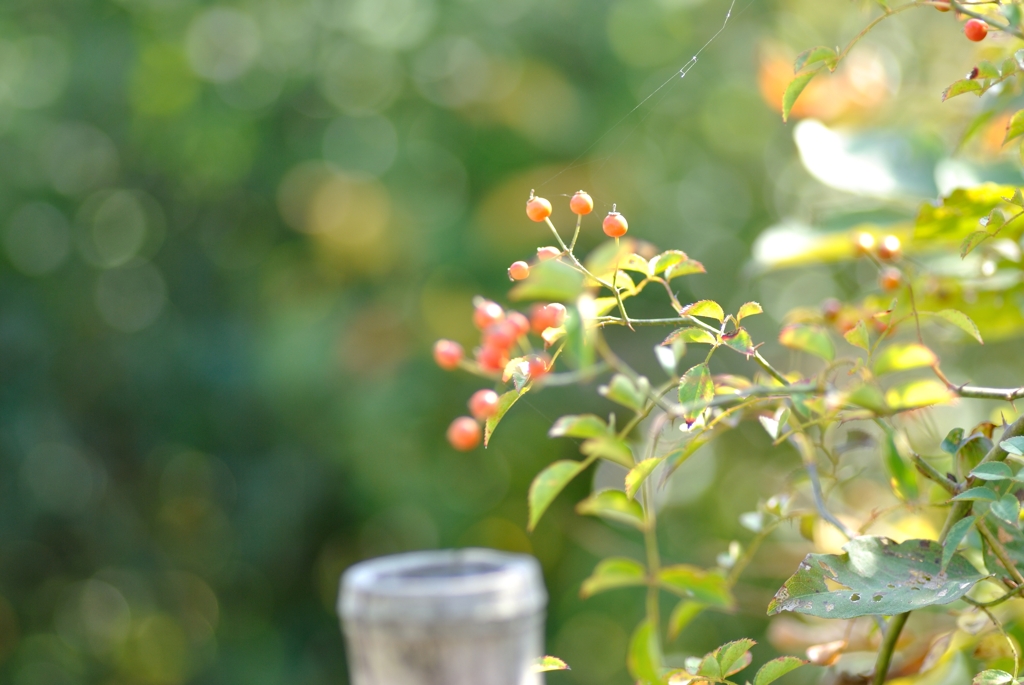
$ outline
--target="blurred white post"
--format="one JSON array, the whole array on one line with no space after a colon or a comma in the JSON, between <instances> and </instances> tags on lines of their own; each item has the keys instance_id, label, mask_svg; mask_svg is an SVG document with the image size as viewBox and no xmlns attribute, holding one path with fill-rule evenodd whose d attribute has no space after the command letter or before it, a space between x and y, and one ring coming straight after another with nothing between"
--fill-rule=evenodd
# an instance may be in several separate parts
<instances>
[{"instance_id":1,"label":"blurred white post","mask_svg":"<svg viewBox=\"0 0 1024 685\"><path fill-rule=\"evenodd\" d=\"M547 598L539 566L534 557L480 549L404 553L362 562L348 569L342 577L338 609L346 639L351 685L540 685L542 678L533 672L533 661L543 654L543 628Z\"/></svg>"}]
</instances>

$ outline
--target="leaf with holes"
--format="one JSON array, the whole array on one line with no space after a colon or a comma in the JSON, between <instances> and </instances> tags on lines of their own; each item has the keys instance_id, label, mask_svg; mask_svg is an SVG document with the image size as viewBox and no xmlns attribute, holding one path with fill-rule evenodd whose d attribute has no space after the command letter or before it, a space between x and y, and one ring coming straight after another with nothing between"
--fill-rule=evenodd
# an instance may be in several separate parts
<instances>
[{"instance_id":1,"label":"leaf with holes","mask_svg":"<svg viewBox=\"0 0 1024 685\"><path fill-rule=\"evenodd\" d=\"M683 316L690 316L707 318L711 318L719 321L723 320L725 316L724 311L718 303L710 300L701 300L685 306L679 313Z\"/></svg>"},{"instance_id":2,"label":"leaf with holes","mask_svg":"<svg viewBox=\"0 0 1024 685\"><path fill-rule=\"evenodd\" d=\"M935 365L938 361L937 356L930 349L919 343L901 343L888 346L877 356L874 365L874 374L879 375L918 368L930 367Z\"/></svg>"},{"instance_id":3,"label":"leaf with holes","mask_svg":"<svg viewBox=\"0 0 1024 685\"><path fill-rule=\"evenodd\" d=\"M809 554L768 605L769 616L788 611L825 618L846 619L869 615L896 615L929 606L947 604L960 598L984 577L962 556L954 555L945 571L941 569L942 547L938 542L927 540L908 540L898 544L887 538L866 536L852 539L845 547L843 555Z\"/></svg>"},{"instance_id":4,"label":"leaf with holes","mask_svg":"<svg viewBox=\"0 0 1024 685\"><path fill-rule=\"evenodd\" d=\"M808 663L808 662L797 657L791 656L783 656L767 662L758 670L753 681L752 685L769 685L790 672Z\"/></svg>"},{"instance_id":5,"label":"leaf with holes","mask_svg":"<svg viewBox=\"0 0 1024 685\"><path fill-rule=\"evenodd\" d=\"M596 516L626 524L638 529L642 529L644 525L644 515L641 506L635 501L629 498L621 490L607 489L595 493L577 504L576 510L579 514Z\"/></svg>"},{"instance_id":6,"label":"leaf with holes","mask_svg":"<svg viewBox=\"0 0 1024 685\"><path fill-rule=\"evenodd\" d=\"M486 420L484 434L484 446L486 447L499 423L510 409L520 397L528 391L529 387L525 387L521 390L511 390L502 394L499 398L496 412Z\"/></svg>"},{"instance_id":7,"label":"leaf with holes","mask_svg":"<svg viewBox=\"0 0 1024 685\"><path fill-rule=\"evenodd\" d=\"M829 361L834 358L835 350L831 339L827 332L818 327L800 324L791 324L783 328L779 336L780 343L787 347L808 353Z\"/></svg>"},{"instance_id":8,"label":"leaf with holes","mask_svg":"<svg viewBox=\"0 0 1024 685\"><path fill-rule=\"evenodd\" d=\"M533 662L532 669L534 673L539 673L563 670L571 670L565 661L556 657L550 656L544 656L538 658Z\"/></svg>"},{"instance_id":9,"label":"leaf with holes","mask_svg":"<svg viewBox=\"0 0 1024 685\"><path fill-rule=\"evenodd\" d=\"M782 113L783 122L788 121L792 109L800 95L810 82L821 70L820 68L795 77L789 84L783 94Z\"/></svg>"},{"instance_id":10,"label":"leaf with holes","mask_svg":"<svg viewBox=\"0 0 1024 685\"><path fill-rule=\"evenodd\" d=\"M662 345L670 345L677 342L692 343L716 344L716 339L712 333L703 329L694 327L678 329L672 333L663 341Z\"/></svg>"},{"instance_id":11,"label":"leaf with holes","mask_svg":"<svg viewBox=\"0 0 1024 685\"><path fill-rule=\"evenodd\" d=\"M714 396L714 385L706 362L695 366L687 371L682 378L679 390L679 399L684 411L684 419L688 425L692 424L700 415Z\"/></svg>"},{"instance_id":12,"label":"leaf with holes","mask_svg":"<svg viewBox=\"0 0 1024 685\"><path fill-rule=\"evenodd\" d=\"M528 495L529 515L528 530L533 530L546 510L558 495L585 467L585 463L568 460L555 461L536 476L531 484Z\"/></svg>"},{"instance_id":13,"label":"leaf with holes","mask_svg":"<svg viewBox=\"0 0 1024 685\"><path fill-rule=\"evenodd\" d=\"M567 415L559 418L548 432L549 437L590 438L604 436L610 436L612 432L604 420L595 415L587 414L583 415Z\"/></svg>"},{"instance_id":14,"label":"leaf with holes","mask_svg":"<svg viewBox=\"0 0 1024 685\"><path fill-rule=\"evenodd\" d=\"M646 570L643 565L632 559L621 557L612 557L601 561L590 576L583 583L581 589L581 596L585 598L608 590L627 587L642 586L646 584Z\"/></svg>"},{"instance_id":15,"label":"leaf with holes","mask_svg":"<svg viewBox=\"0 0 1024 685\"><path fill-rule=\"evenodd\" d=\"M626 497L633 499L644 482L661 462L664 457L651 457L640 462L629 471L625 477Z\"/></svg>"}]
</instances>

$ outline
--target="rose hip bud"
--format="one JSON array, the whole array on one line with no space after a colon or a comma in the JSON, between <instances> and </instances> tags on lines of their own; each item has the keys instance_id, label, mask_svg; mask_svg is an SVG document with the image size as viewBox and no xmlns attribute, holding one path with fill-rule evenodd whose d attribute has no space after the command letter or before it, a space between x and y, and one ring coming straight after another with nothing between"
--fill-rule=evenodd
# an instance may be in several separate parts
<instances>
[{"instance_id":1,"label":"rose hip bud","mask_svg":"<svg viewBox=\"0 0 1024 685\"><path fill-rule=\"evenodd\" d=\"M529 375L531 379L536 380L547 374L550 370L550 359L545 355L535 355L530 357L528 361Z\"/></svg>"},{"instance_id":2,"label":"rose hip bud","mask_svg":"<svg viewBox=\"0 0 1024 685\"><path fill-rule=\"evenodd\" d=\"M557 258L561 255L561 251L557 248L553 246L547 246L543 247L537 248L537 257L539 261L546 261Z\"/></svg>"},{"instance_id":3,"label":"rose hip bud","mask_svg":"<svg viewBox=\"0 0 1024 685\"><path fill-rule=\"evenodd\" d=\"M517 337L525 336L530 332L531 328L529 319L521 313L516 311L511 311L506 314L506 321L510 324L515 327Z\"/></svg>"},{"instance_id":4,"label":"rose hip bud","mask_svg":"<svg viewBox=\"0 0 1024 685\"><path fill-rule=\"evenodd\" d=\"M822 303L821 308L823 318L829 322L834 322L842 310L843 306L839 300L835 298L828 298Z\"/></svg>"},{"instance_id":5,"label":"rose hip bud","mask_svg":"<svg viewBox=\"0 0 1024 685\"><path fill-rule=\"evenodd\" d=\"M887 235L877 247L877 255L880 260L887 261L895 260L899 257L901 249L901 244L899 239L894 235Z\"/></svg>"},{"instance_id":6,"label":"rose hip bud","mask_svg":"<svg viewBox=\"0 0 1024 685\"><path fill-rule=\"evenodd\" d=\"M439 367L446 370L452 370L457 368L463 357L464 353L462 346L458 343L450 340L443 339L436 342L434 348L434 358Z\"/></svg>"},{"instance_id":7,"label":"rose hip bud","mask_svg":"<svg viewBox=\"0 0 1024 685\"><path fill-rule=\"evenodd\" d=\"M572 212L580 216L588 214L593 210L594 206L593 200L589 194L582 190L576 192L570 200L570 208Z\"/></svg>"},{"instance_id":8,"label":"rose hip bud","mask_svg":"<svg viewBox=\"0 0 1024 685\"><path fill-rule=\"evenodd\" d=\"M488 389L483 389L474 393L470 398L468 404L469 410L473 417L482 421L494 416L498 409L499 397L495 391Z\"/></svg>"},{"instance_id":9,"label":"rose hip bud","mask_svg":"<svg viewBox=\"0 0 1024 685\"><path fill-rule=\"evenodd\" d=\"M883 291L890 292L897 290L900 286L902 281L902 274L899 269L892 267L888 267L880 273L879 284Z\"/></svg>"},{"instance_id":10,"label":"rose hip bud","mask_svg":"<svg viewBox=\"0 0 1024 685\"><path fill-rule=\"evenodd\" d=\"M476 359L481 368L488 371L503 371L509 360L507 351L496 347L485 346L476 349L475 352Z\"/></svg>"},{"instance_id":11,"label":"rose hip bud","mask_svg":"<svg viewBox=\"0 0 1024 685\"><path fill-rule=\"evenodd\" d=\"M494 302L480 298L475 302L474 319L474 323L478 329L483 330L489 326L501 321L504 319L504 312L500 305Z\"/></svg>"},{"instance_id":12,"label":"rose hip bud","mask_svg":"<svg viewBox=\"0 0 1024 685\"><path fill-rule=\"evenodd\" d=\"M528 278L530 271L529 265L524 261L517 261L512 263L508 269L508 274L511 281L520 281Z\"/></svg>"},{"instance_id":13,"label":"rose hip bud","mask_svg":"<svg viewBox=\"0 0 1024 685\"><path fill-rule=\"evenodd\" d=\"M876 240L872 234L866 232L862 232L855 236L854 243L854 249L857 254L861 256L868 254L872 251L876 243Z\"/></svg>"},{"instance_id":14,"label":"rose hip bud","mask_svg":"<svg viewBox=\"0 0 1024 685\"><path fill-rule=\"evenodd\" d=\"M514 345L518 337L518 328L513 324L506 320L490 326L483 333L482 340L484 347L492 347L501 350L507 350Z\"/></svg>"},{"instance_id":15,"label":"rose hip bud","mask_svg":"<svg viewBox=\"0 0 1024 685\"><path fill-rule=\"evenodd\" d=\"M481 438L481 429L477 421L472 418L467 416L455 418L450 425L447 430L446 436L452 447L459 451L469 451L475 448L479 445Z\"/></svg>"}]
</instances>

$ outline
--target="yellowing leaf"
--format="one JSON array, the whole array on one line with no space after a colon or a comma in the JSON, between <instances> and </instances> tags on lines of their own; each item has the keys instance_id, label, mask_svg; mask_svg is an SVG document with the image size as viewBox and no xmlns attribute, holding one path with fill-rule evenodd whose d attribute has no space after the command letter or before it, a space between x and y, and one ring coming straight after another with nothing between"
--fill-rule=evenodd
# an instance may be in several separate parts
<instances>
[{"instance_id":1,"label":"yellowing leaf","mask_svg":"<svg viewBox=\"0 0 1024 685\"><path fill-rule=\"evenodd\" d=\"M835 354L834 347L831 339L827 333L819 327L800 324L792 324L783 328L779 336L779 342L787 347L808 353L829 361L833 359Z\"/></svg>"},{"instance_id":2,"label":"yellowing leaf","mask_svg":"<svg viewBox=\"0 0 1024 685\"><path fill-rule=\"evenodd\" d=\"M692 424L703 411L714 396L714 384L711 378L707 364L703 363L693 367L685 373L681 380L679 391L679 399L684 408L684 418L688 425Z\"/></svg>"},{"instance_id":3,"label":"yellowing leaf","mask_svg":"<svg viewBox=\"0 0 1024 685\"><path fill-rule=\"evenodd\" d=\"M565 661L556 657L550 656L544 656L536 659L533 664L532 669L534 673L539 673L562 670L571 670Z\"/></svg>"},{"instance_id":4,"label":"yellowing leaf","mask_svg":"<svg viewBox=\"0 0 1024 685\"><path fill-rule=\"evenodd\" d=\"M643 565L632 559L620 557L613 557L601 561L590 576L583 583L581 589L581 596L585 598L612 589L646 585L646 570Z\"/></svg>"},{"instance_id":5,"label":"yellowing leaf","mask_svg":"<svg viewBox=\"0 0 1024 685\"><path fill-rule=\"evenodd\" d=\"M531 484L528 495L529 515L528 530L533 530L546 510L558 495L584 468L584 463L568 460L555 461L536 476Z\"/></svg>"},{"instance_id":6,"label":"yellowing leaf","mask_svg":"<svg viewBox=\"0 0 1024 685\"><path fill-rule=\"evenodd\" d=\"M719 321L723 320L725 316L724 311L718 303L710 300L703 300L684 306L680 313L683 316L692 316L708 318L712 318Z\"/></svg>"},{"instance_id":7,"label":"yellowing leaf","mask_svg":"<svg viewBox=\"0 0 1024 685\"><path fill-rule=\"evenodd\" d=\"M945 101L951 98L965 93L972 92L979 96L984 92L984 88L981 82L969 79L962 79L954 82L943 91L942 100Z\"/></svg>"},{"instance_id":8,"label":"yellowing leaf","mask_svg":"<svg viewBox=\"0 0 1024 685\"><path fill-rule=\"evenodd\" d=\"M874 366L874 373L878 375L911 369L935 366L938 361L937 356L928 348L918 343L909 343L907 344L894 344L887 347L877 356Z\"/></svg>"},{"instance_id":9,"label":"yellowing leaf","mask_svg":"<svg viewBox=\"0 0 1024 685\"><path fill-rule=\"evenodd\" d=\"M746 317L763 313L763 310L760 304L756 302L748 302L741 306L737 313L736 318L739 321Z\"/></svg>"},{"instance_id":10,"label":"yellowing leaf","mask_svg":"<svg viewBox=\"0 0 1024 685\"><path fill-rule=\"evenodd\" d=\"M1011 118L1008 123L1004 140L1004 144L1007 142L1024 134L1024 110L1018 110Z\"/></svg>"},{"instance_id":11,"label":"yellowing leaf","mask_svg":"<svg viewBox=\"0 0 1024 685\"><path fill-rule=\"evenodd\" d=\"M870 346L870 341L867 329L863 321L858 321L857 325L845 333L844 337L850 344L865 350L869 350Z\"/></svg>"},{"instance_id":12,"label":"yellowing leaf","mask_svg":"<svg viewBox=\"0 0 1024 685\"><path fill-rule=\"evenodd\" d=\"M662 457L652 457L641 461L628 472L625 479L626 496L631 499L634 498L642 484L662 461Z\"/></svg>"},{"instance_id":13,"label":"yellowing leaf","mask_svg":"<svg viewBox=\"0 0 1024 685\"><path fill-rule=\"evenodd\" d=\"M894 388L886 392L885 399L887 405L894 411L900 411L919 408L948 402L955 398L954 394L943 384L935 380L928 380L914 381L909 384Z\"/></svg>"},{"instance_id":14,"label":"yellowing leaf","mask_svg":"<svg viewBox=\"0 0 1024 685\"><path fill-rule=\"evenodd\" d=\"M675 342L694 343L716 344L716 338L709 332L700 328L691 327L687 328L678 329L669 335L661 344L664 345L670 345Z\"/></svg>"}]
</instances>

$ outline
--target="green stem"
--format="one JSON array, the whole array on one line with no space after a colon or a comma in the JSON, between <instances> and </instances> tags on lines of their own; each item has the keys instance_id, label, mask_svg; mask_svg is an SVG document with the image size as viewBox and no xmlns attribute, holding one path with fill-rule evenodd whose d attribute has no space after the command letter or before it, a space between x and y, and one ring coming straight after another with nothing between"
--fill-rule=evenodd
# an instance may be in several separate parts
<instances>
[{"instance_id":1,"label":"green stem","mask_svg":"<svg viewBox=\"0 0 1024 685\"><path fill-rule=\"evenodd\" d=\"M883 685L886 679L896 645L903 628L908 620L910 612L893 616L889 621L883 643L880 649L876 663L874 676L872 681L872 685Z\"/></svg>"},{"instance_id":2,"label":"green stem","mask_svg":"<svg viewBox=\"0 0 1024 685\"><path fill-rule=\"evenodd\" d=\"M650 480L643 484L643 507L645 520L644 533L644 541L647 559L648 573L648 584L646 598L646 618L652 630L656 654L661 655L660 590L658 578L660 574L661 565L656 528L657 521Z\"/></svg>"},{"instance_id":3,"label":"green stem","mask_svg":"<svg viewBox=\"0 0 1024 685\"><path fill-rule=\"evenodd\" d=\"M911 460L920 473L940 486L952 495L956 495L957 491L956 486L947 478L916 453L911 453Z\"/></svg>"}]
</instances>

